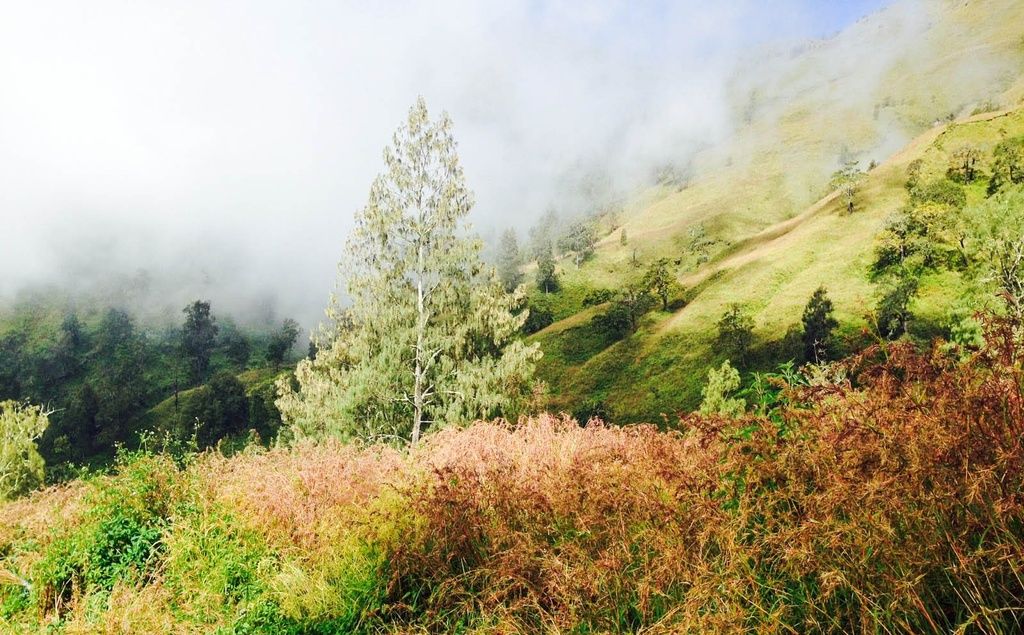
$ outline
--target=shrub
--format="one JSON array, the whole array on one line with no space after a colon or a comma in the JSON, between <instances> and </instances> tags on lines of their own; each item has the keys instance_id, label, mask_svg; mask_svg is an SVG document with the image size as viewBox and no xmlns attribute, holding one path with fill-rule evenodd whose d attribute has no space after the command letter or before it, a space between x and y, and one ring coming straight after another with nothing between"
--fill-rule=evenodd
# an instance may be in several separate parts
<instances>
[{"instance_id":1,"label":"shrub","mask_svg":"<svg viewBox=\"0 0 1024 635\"><path fill-rule=\"evenodd\" d=\"M615 294L609 289L591 289L583 298L582 303L584 307L596 306L611 301Z\"/></svg>"},{"instance_id":2,"label":"shrub","mask_svg":"<svg viewBox=\"0 0 1024 635\"><path fill-rule=\"evenodd\" d=\"M36 444L49 424L48 415L37 406L24 405L13 401L2 401L0 405L0 501L24 494L42 483L44 476L44 461L40 455Z\"/></svg>"}]
</instances>

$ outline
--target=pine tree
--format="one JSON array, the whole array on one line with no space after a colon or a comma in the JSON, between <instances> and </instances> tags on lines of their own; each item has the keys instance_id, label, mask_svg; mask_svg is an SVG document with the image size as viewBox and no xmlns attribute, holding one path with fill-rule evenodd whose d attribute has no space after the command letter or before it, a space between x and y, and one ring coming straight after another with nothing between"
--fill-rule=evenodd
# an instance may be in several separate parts
<instances>
[{"instance_id":1,"label":"pine tree","mask_svg":"<svg viewBox=\"0 0 1024 635\"><path fill-rule=\"evenodd\" d=\"M503 286L506 292L512 293L523 282L523 275L520 269L522 261L520 250L515 231L510 228L504 231L501 237L498 258L498 272Z\"/></svg>"},{"instance_id":2,"label":"pine tree","mask_svg":"<svg viewBox=\"0 0 1024 635\"><path fill-rule=\"evenodd\" d=\"M556 267L554 259L549 249L541 253L538 259L538 268L536 276L536 283L538 288L542 290L545 294L557 291L559 287L556 271Z\"/></svg>"},{"instance_id":3,"label":"pine tree","mask_svg":"<svg viewBox=\"0 0 1024 635\"><path fill-rule=\"evenodd\" d=\"M522 343L517 335L526 318L523 290L506 293L493 269L482 266L480 241L468 238L465 223L473 198L464 181L448 116L431 122L422 97L410 110L408 121L397 131L384 154L386 169L374 180L366 206L360 212L346 250L349 260L340 270L348 274L343 282L352 305L344 309L335 297L327 313L332 325L318 336L318 357L301 361L296 370L297 391L286 381L280 382L278 405L294 436L332 434L345 438L411 440L414 444L426 428L499 416L513 416L529 396L538 347Z\"/></svg>"},{"instance_id":4,"label":"pine tree","mask_svg":"<svg viewBox=\"0 0 1024 635\"><path fill-rule=\"evenodd\" d=\"M702 400L699 409L699 413L706 416L716 415L728 417L739 417L744 414L746 407L746 401L741 397L734 396L738 391L741 385L740 374L731 364L729 360L725 360L719 369L712 368L708 373L708 380L701 392Z\"/></svg>"},{"instance_id":5,"label":"pine tree","mask_svg":"<svg viewBox=\"0 0 1024 635\"><path fill-rule=\"evenodd\" d=\"M804 353L806 361L818 363L827 359L831 347L832 333L838 324L833 315L834 307L824 287L819 287L814 293L805 308L802 316Z\"/></svg>"},{"instance_id":6,"label":"pine tree","mask_svg":"<svg viewBox=\"0 0 1024 635\"><path fill-rule=\"evenodd\" d=\"M183 309L186 318L182 331L182 350L189 367L189 380L194 384L200 383L206 376L215 344L218 328L212 315L210 301L196 301Z\"/></svg>"}]
</instances>

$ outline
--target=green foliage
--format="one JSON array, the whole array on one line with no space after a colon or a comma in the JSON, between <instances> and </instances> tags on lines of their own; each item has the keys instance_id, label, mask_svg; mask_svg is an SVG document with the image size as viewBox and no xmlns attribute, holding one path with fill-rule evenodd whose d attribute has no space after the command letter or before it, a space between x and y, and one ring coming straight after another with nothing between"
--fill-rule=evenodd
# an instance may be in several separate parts
<instances>
[{"instance_id":1,"label":"green foliage","mask_svg":"<svg viewBox=\"0 0 1024 635\"><path fill-rule=\"evenodd\" d=\"M506 293L493 270L482 266L480 241L466 237L465 219L472 205L472 196L465 183L448 115L432 123L423 100L419 99L385 151L386 170L374 181L366 207L356 217L356 228L348 243L345 286L353 306L344 311L334 302L327 312L334 325L329 347L322 342L315 360L301 360L296 370L298 390L281 381L278 408L296 436L332 436L417 441L425 428L498 416L515 416L531 394L533 366L540 353L535 345L525 345L518 337L527 316L522 310L526 292Z\"/></svg>"},{"instance_id":2,"label":"green foliage","mask_svg":"<svg viewBox=\"0 0 1024 635\"><path fill-rule=\"evenodd\" d=\"M593 289L587 292L582 301L583 307L597 306L610 301L615 297L615 293L611 289Z\"/></svg>"},{"instance_id":3,"label":"green foliage","mask_svg":"<svg viewBox=\"0 0 1024 635\"><path fill-rule=\"evenodd\" d=\"M210 382L196 390L183 409L184 420L190 424L194 424L197 442L201 448L213 446L221 439L244 432L249 414L249 406L244 387L234 374L227 372L221 372L214 376Z\"/></svg>"},{"instance_id":4,"label":"green foliage","mask_svg":"<svg viewBox=\"0 0 1024 635\"><path fill-rule=\"evenodd\" d=\"M932 181L922 186L916 186L910 190L911 205L921 205L932 203L946 207L947 212L955 213L963 209L967 203L967 195L963 186L946 178Z\"/></svg>"},{"instance_id":5,"label":"green foliage","mask_svg":"<svg viewBox=\"0 0 1024 635\"><path fill-rule=\"evenodd\" d=\"M701 392L702 400L699 409L701 415L717 415L729 417L738 417L744 414L746 407L746 401L737 395L741 384L739 372L726 359L719 369L708 370L707 381Z\"/></svg>"},{"instance_id":6,"label":"green foliage","mask_svg":"<svg viewBox=\"0 0 1024 635\"><path fill-rule=\"evenodd\" d=\"M830 182L830 186L833 191L838 191L847 213L854 213L857 195L866 176L860 169L856 160L852 159L845 162L841 168L832 175Z\"/></svg>"},{"instance_id":7,"label":"green foliage","mask_svg":"<svg viewBox=\"0 0 1024 635\"><path fill-rule=\"evenodd\" d=\"M269 362L274 365L279 365L284 362L285 358L293 348L297 339L299 331L299 325L294 319L286 319L280 329L271 334L270 341L268 345L267 357Z\"/></svg>"},{"instance_id":8,"label":"green foliage","mask_svg":"<svg viewBox=\"0 0 1024 635\"><path fill-rule=\"evenodd\" d=\"M210 302L197 300L182 310L186 317L182 330L182 351L187 363L190 381L193 385L199 383L205 379L209 371L210 361L216 342L218 328L211 314Z\"/></svg>"},{"instance_id":9,"label":"green foliage","mask_svg":"<svg viewBox=\"0 0 1024 635\"><path fill-rule=\"evenodd\" d=\"M715 348L718 353L728 358L737 360L742 366L748 358L753 341L753 329L754 323L748 312L741 305L733 303L717 322L718 335L715 344Z\"/></svg>"},{"instance_id":10,"label":"green foliage","mask_svg":"<svg viewBox=\"0 0 1024 635\"><path fill-rule=\"evenodd\" d=\"M910 305L917 294L920 287L920 279L912 274L906 276L894 278L883 292L878 304L876 317L879 333L886 338L894 339L907 333L909 323L912 317Z\"/></svg>"},{"instance_id":11,"label":"green foliage","mask_svg":"<svg viewBox=\"0 0 1024 635\"><path fill-rule=\"evenodd\" d=\"M994 289L1003 302L1010 314L1017 318L1024 318L1024 185L1006 189L968 210L967 243L973 265L972 271L980 283Z\"/></svg>"},{"instance_id":12,"label":"green foliage","mask_svg":"<svg viewBox=\"0 0 1024 635\"><path fill-rule=\"evenodd\" d=\"M36 444L49 424L48 416L40 407L27 405L12 401L2 401L0 405L0 501L20 496L40 485L44 478L44 461L38 451Z\"/></svg>"},{"instance_id":13,"label":"green foliage","mask_svg":"<svg viewBox=\"0 0 1024 635\"><path fill-rule=\"evenodd\" d=\"M554 322L554 317L551 308L532 299L527 307L528 315L522 327L522 332L527 335L533 334L542 330Z\"/></svg>"},{"instance_id":14,"label":"green foliage","mask_svg":"<svg viewBox=\"0 0 1024 635\"><path fill-rule=\"evenodd\" d=\"M550 293L557 292L560 288L559 281L556 272L556 267L554 259L551 254L550 249L541 253L538 260L538 267L536 275L536 286L545 293Z\"/></svg>"},{"instance_id":15,"label":"green foliage","mask_svg":"<svg viewBox=\"0 0 1024 635\"><path fill-rule=\"evenodd\" d=\"M716 241L709 237L703 223L701 223L688 229L687 234L687 248L691 255L695 256L698 265L706 263L710 258L710 248L714 245Z\"/></svg>"},{"instance_id":16,"label":"green foliage","mask_svg":"<svg viewBox=\"0 0 1024 635\"><path fill-rule=\"evenodd\" d=\"M555 237L559 235L560 220L556 211L548 208L529 231L529 254L532 259L539 260L546 255L553 258L555 246Z\"/></svg>"},{"instance_id":17,"label":"green foliage","mask_svg":"<svg viewBox=\"0 0 1024 635\"><path fill-rule=\"evenodd\" d=\"M832 301L828 297L825 287L819 287L812 296L805 308L802 316L803 332L804 355L806 360L816 363L820 363L828 359L832 348L833 331L839 326L838 321L833 317L834 309Z\"/></svg>"},{"instance_id":18,"label":"green foliage","mask_svg":"<svg viewBox=\"0 0 1024 635\"><path fill-rule=\"evenodd\" d=\"M221 336L220 345L229 361L237 368L242 369L246 368L252 353L252 345L248 337L231 322L229 321L221 324Z\"/></svg>"},{"instance_id":19,"label":"green foliage","mask_svg":"<svg viewBox=\"0 0 1024 635\"><path fill-rule=\"evenodd\" d=\"M669 259L665 258L661 258L650 265L645 274L643 280L644 284L661 300L662 306L662 310L667 311L669 308L669 300L672 294L680 289L675 276L671 268Z\"/></svg>"},{"instance_id":20,"label":"green foliage","mask_svg":"<svg viewBox=\"0 0 1024 635\"><path fill-rule=\"evenodd\" d=\"M557 241L559 249L573 254L574 263L578 267L593 254L597 240L597 234L593 222L588 220L581 220L570 225L566 231Z\"/></svg>"},{"instance_id":21,"label":"green foliage","mask_svg":"<svg viewBox=\"0 0 1024 635\"><path fill-rule=\"evenodd\" d=\"M613 339L620 339L635 331L639 325L640 319L653 308L655 300L650 294L649 286L643 279L629 284L615 296L609 308L604 312L593 317L591 323L595 329L606 334Z\"/></svg>"},{"instance_id":22,"label":"green foliage","mask_svg":"<svg viewBox=\"0 0 1024 635\"><path fill-rule=\"evenodd\" d=\"M521 270L522 258L515 230L508 228L502 233L499 245L498 261L497 268L499 277L506 292L514 292L523 281L524 277Z\"/></svg>"},{"instance_id":23,"label":"green foliage","mask_svg":"<svg viewBox=\"0 0 1024 635\"><path fill-rule=\"evenodd\" d=\"M988 196L993 195L1011 186L1024 184L1024 135L1004 140L997 144L993 151L992 175L987 188Z\"/></svg>"},{"instance_id":24,"label":"green foliage","mask_svg":"<svg viewBox=\"0 0 1024 635\"><path fill-rule=\"evenodd\" d=\"M163 550L161 539L180 494L172 484L177 468L165 458L136 455L122 457L118 467L119 478L102 482L102 486L92 490L90 503L86 515L71 526L61 527L57 536L47 547L41 560L34 564L32 573L34 601L40 608L61 613L73 599L75 593L109 592L116 582L131 585L156 572Z\"/></svg>"},{"instance_id":25,"label":"green foliage","mask_svg":"<svg viewBox=\"0 0 1024 635\"><path fill-rule=\"evenodd\" d=\"M981 153L979 149L972 144L965 144L955 149L950 155L947 176L954 181L967 184L972 183L978 176L978 162L981 157Z\"/></svg>"}]
</instances>

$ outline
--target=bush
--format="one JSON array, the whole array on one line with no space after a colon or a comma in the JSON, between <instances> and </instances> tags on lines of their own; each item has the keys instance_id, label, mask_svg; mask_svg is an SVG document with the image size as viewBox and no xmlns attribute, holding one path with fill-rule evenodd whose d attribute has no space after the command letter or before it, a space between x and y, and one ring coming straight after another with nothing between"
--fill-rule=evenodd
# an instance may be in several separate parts
<instances>
[{"instance_id":1,"label":"bush","mask_svg":"<svg viewBox=\"0 0 1024 635\"><path fill-rule=\"evenodd\" d=\"M583 297L582 304L585 307L596 306L611 301L615 295L610 289L592 289Z\"/></svg>"},{"instance_id":2,"label":"bush","mask_svg":"<svg viewBox=\"0 0 1024 635\"><path fill-rule=\"evenodd\" d=\"M2 401L0 405L0 501L22 495L40 485L44 478L44 462L38 451L36 444L49 424L48 415L37 406L31 406L12 401Z\"/></svg>"},{"instance_id":3,"label":"bush","mask_svg":"<svg viewBox=\"0 0 1024 635\"><path fill-rule=\"evenodd\" d=\"M653 426L612 427L547 416L512 424L498 422L434 431L411 449L330 443L248 451L229 459L209 452L181 469L165 458L142 455L123 460L117 472L78 485L84 493L56 489L0 507L0 571L22 572L34 588L27 601L18 586L0 586L0 624L16 632L39 632L51 623L70 632L96 632L102 626L132 624L139 607L159 616L150 632L297 633L456 632L895 632L1017 632L1024 593L1024 369L1020 364L1020 324L988 319L982 348L957 359L938 346L921 353L905 342L880 345L805 377L789 368L761 380L751 394L756 416L683 416L677 430L664 432ZM41 529L61 514L68 516L51 531Z\"/></svg>"},{"instance_id":4,"label":"bush","mask_svg":"<svg viewBox=\"0 0 1024 635\"><path fill-rule=\"evenodd\" d=\"M528 309L529 312L526 320L523 325L522 330L525 335L529 335L538 332L553 323L554 319L552 310L547 306L530 302Z\"/></svg>"}]
</instances>

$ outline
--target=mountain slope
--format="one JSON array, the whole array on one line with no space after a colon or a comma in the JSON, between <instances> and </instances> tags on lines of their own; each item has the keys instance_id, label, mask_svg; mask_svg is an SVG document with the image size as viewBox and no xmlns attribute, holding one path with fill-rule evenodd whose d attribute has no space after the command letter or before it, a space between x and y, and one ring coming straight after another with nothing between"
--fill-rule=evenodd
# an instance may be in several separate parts
<instances>
[{"instance_id":1,"label":"mountain slope","mask_svg":"<svg viewBox=\"0 0 1024 635\"><path fill-rule=\"evenodd\" d=\"M768 63L756 86L736 86L737 101L744 94L753 102L735 136L696 157L692 182L686 187L659 187L640 194L617 215L629 239L621 245L620 230L605 217L596 255L578 270L566 260L559 264L563 290L558 298L533 297L555 307L556 323L534 336L546 351L539 373L550 384L551 406L584 415L601 413L617 422L659 421L660 415L696 407L707 369L721 361L711 350L716 322L730 303L743 304L754 317L757 348L747 370L766 369L800 354L794 334L804 305L818 285L826 286L836 306L841 335L850 349L863 342L865 317L876 303L876 290L866 276L875 238L885 217L906 203L906 166L921 157L927 178L943 176L950 153L963 143L972 142L987 155L999 138L1024 133L1021 112L1012 108L1024 98L1024 82L1017 71L1024 66L1024 4L1002 0L984 2L898 3L834 37ZM650 313L636 333L617 343L610 342L591 327L590 318L603 310L581 306L588 289L616 289L639 276L647 262L669 257L685 290L677 311ZM960 293L957 275L946 273L928 277L914 308L921 338L936 335ZM828 179L840 159L879 162L867 176L851 215L828 189ZM700 266L687 248L689 231L698 226L714 241L709 262ZM976 187L968 195L982 196Z\"/></svg>"}]
</instances>

